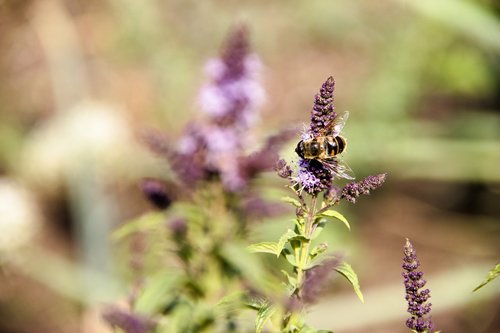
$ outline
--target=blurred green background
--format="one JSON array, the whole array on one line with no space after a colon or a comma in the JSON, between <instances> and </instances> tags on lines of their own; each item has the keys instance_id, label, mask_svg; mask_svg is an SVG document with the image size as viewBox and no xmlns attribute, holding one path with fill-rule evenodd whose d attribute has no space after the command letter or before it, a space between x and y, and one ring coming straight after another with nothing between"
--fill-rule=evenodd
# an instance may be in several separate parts
<instances>
[{"instance_id":1,"label":"blurred green background","mask_svg":"<svg viewBox=\"0 0 500 333\"><path fill-rule=\"evenodd\" d=\"M400 269L404 237L409 237L417 250L433 296L433 321L444 332L500 332L500 288L497 280L474 294L470 293L500 258L500 4L494 0L273 1L107 0L0 0L0 226L0 332L110 332L100 319L101 304L113 302L127 293L119 273L121 259L110 240L110 234L120 223L149 209L135 184L141 177L162 175L168 168L139 144L138 133L146 128L158 128L175 139L189 120L198 118L195 95L203 82L203 62L217 54L230 26L243 21L250 27L253 48L264 63L263 81L268 95L258 127L253 130L257 138L263 138L279 128L307 123L315 92L329 75L336 77L336 110L350 110L350 118L344 132L350 143L345 158L359 178L387 171L387 184L370 197L361 198L355 206L346 204L339 208L350 220L353 230L349 235L338 225L325 236L333 249L347 254L359 275L366 302L361 305L344 281L332 281L331 292L310 313L311 324L341 332L407 332L403 322L407 318ZM280 218L254 227L257 236L271 240L286 228ZM293 159L293 142L282 154ZM277 177L270 175L266 178L280 187Z\"/></svg>"}]
</instances>

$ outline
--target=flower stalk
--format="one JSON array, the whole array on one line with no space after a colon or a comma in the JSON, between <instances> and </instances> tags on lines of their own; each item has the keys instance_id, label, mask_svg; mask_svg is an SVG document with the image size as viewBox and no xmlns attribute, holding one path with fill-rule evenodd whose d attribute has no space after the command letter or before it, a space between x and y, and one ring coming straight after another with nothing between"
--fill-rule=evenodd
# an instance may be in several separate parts
<instances>
[{"instance_id":1,"label":"flower stalk","mask_svg":"<svg viewBox=\"0 0 500 333\"><path fill-rule=\"evenodd\" d=\"M330 76L323 84L319 92L315 97L311 115L311 122L301 137L301 141L297 145L296 151L300 158L297 168L290 167L284 160L278 161L275 168L279 176L288 180L296 198L287 197L283 200L295 206L296 216L294 229L289 229L277 243L269 242L254 244L250 248L255 252L273 253L279 257L284 257L292 267L292 274L285 272L289 299L284 308L280 330L281 333L315 332L329 332L322 330L317 330L307 325L304 320L304 311L308 305L316 300L331 271L336 271L346 278L351 284L358 297L363 300L357 277L350 265L344 262L335 254L326 254L328 247L326 243L315 244L315 240L323 228L330 222L338 220L350 229L350 225L343 215L333 209L342 199L355 203L356 198L369 193L382 185L385 179L385 174L370 176L359 182L351 182L343 188L336 187L333 182L338 178L353 179L350 168L337 156L331 154L337 144L347 142L342 138L337 138L347 118L347 113L337 114L333 105L335 80ZM267 318L258 315L257 322L261 322ZM256 333L260 333L263 326L257 325Z\"/></svg>"}]
</instances>

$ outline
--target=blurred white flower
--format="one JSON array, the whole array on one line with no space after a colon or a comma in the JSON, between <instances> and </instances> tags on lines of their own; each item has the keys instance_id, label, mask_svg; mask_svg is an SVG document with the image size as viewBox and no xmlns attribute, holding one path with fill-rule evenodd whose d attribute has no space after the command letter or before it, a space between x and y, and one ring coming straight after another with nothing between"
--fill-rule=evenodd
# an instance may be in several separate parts
<instances>
[{"instance_id":1,"label":"blurred white flower","mask_svg":"<svg viewBox=\"0 0 500 333\"><path fill-rule=\"evenodd\" d=\"M113 106L95 102L85 102L64 113L57 114L47 122L43 124L33 132L24 152L23 159L21 164L24 172L28 179L36 184L48 186L57 186L66 173L77 167L88 165L99 170L116 168L123 161L123 157L134 143L130 128L119 109Z\"/></svg>"}]
</instances>

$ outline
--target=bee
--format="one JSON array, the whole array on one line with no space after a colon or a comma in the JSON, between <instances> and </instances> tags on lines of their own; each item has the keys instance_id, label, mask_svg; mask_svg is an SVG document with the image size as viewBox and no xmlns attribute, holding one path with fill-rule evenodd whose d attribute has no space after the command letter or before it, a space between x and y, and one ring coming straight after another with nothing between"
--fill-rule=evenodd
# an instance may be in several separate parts
<instances>
[{"instance_id":1,"label":"bee","mask_svg":"<svg viewBox=\"0 0 500 333\"><path fill-rule=\"evenodd\" d=\"M354 179L352 170L345 162L341 160L339 156L345 149L347 145L347 141L344 137L339 135L342 130L349 115L348 110L343 113L338 115L331 123L326 125L324 129L320 135L316 137L307 138L300 141L297 145L295 151L301 158L309 160L314 160L319 162L336 176L341 178L350 179Z\"/></svg>"}]
</instances>

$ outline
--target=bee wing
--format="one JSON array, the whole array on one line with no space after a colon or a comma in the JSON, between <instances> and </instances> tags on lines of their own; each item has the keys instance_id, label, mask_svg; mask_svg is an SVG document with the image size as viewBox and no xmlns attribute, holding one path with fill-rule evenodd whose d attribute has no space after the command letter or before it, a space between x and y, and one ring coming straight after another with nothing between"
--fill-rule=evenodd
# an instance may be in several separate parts
<instances>
[{"instance_id":1,"label":"bee wing","mask_svg":"<svg viewBox=\"0 0 500 333\"><path fill-rule=\"evenodd\" d=\"M346 179L351 180L355 179L354 177L354 173L347 163L344 161L336 157L326 160L322 160L323 165L328 169L337 177Z\"/></svg>"},{"instance_id":2,"label":"bee wing","mask_svg":"<svg viewBox=\"0 0 500 333\"><path fill-rule=\"evenodd\" d=\"M342 130L349 116L349 112L348 111L344 111L336 116L336 117L331 123L326 126L326 131L327 135L338 136Z\"/></svg>"}]
</instances>

